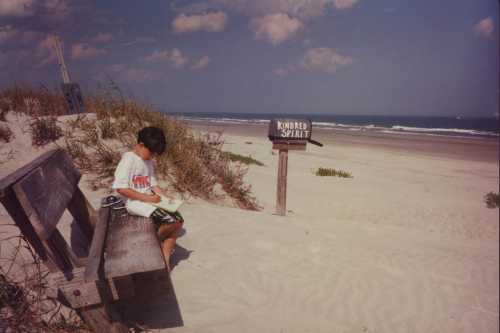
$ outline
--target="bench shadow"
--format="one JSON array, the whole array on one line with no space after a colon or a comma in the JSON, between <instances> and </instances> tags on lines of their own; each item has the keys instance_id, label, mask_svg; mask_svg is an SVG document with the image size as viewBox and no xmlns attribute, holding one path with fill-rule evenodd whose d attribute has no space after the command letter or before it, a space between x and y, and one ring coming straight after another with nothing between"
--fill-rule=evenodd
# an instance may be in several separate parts
<instances>
[{"instance_id":1,"label":"bench shadow","mask_svg":"<svg viewBox=\"0 0 500 333\"><path fill-rule=\"evenodd\" d=\"M150 272L131 275L134 283L135 296L132 298L117 304L120 314L129 327L134 328L135 332L145 332L151 329L162 329L180 327L184 326L184 324L172 281L168 273L163 271ZM181 261L187 259L192 251L187 250L177 245L175 251L171 259L172 267L175 267Z\"/></svg>"}]
</instances>

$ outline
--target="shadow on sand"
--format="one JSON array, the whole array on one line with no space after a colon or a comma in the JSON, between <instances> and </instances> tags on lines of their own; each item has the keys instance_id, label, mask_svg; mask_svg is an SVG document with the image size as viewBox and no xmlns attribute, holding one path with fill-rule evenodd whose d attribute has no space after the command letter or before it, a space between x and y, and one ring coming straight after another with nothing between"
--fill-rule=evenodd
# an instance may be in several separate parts
<instances>
[{"instance_id":1,"label":"shadow on sand","mask_svg":"<svg viewBox=\"0 0 500 333\"><path fill-rule=\"evenodd\" d=\"M159 272L143 273L133 275L135 293L134 297L118 305L122 317L129 327L135 328L135 332L143 332L149 329L161 329L179 327L184 326L183 320L172 282L169 275L166 271L157 271ZM192 251L187 250L177 245L171 259L172 269L181 261L187 259Z\"/></svg>"}]
</instances>

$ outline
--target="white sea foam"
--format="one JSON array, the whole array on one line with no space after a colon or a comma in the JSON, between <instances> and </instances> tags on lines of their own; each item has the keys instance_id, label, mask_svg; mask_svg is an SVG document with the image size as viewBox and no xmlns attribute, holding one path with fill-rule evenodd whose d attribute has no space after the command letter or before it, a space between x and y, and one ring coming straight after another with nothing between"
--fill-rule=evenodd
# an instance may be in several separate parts
<instances>
[{"instance_id":1,"label":"white sea foam","mask_svg":"<svg viewBox=\"0 0 500 333\"><path fill-rule=\"evenodd\" d=\"M485 137L498 137L499 133L493 132L465 129L451 128L427 128L396 125L390 127L386 127L372 124L364 125L345 124L333 122L317 121L312 121L313 128L346 130L351 131L366 131L382 133L397 134L406 134L444 136L455 136L474 137L478 136ZM205 122L217 124L241 124L254 125L267 124L271 121L267 119L246 119L234 117L226 117L218 118L198 116L180 116L179 119L194 122Z\"/></svg>"}]
</instances>

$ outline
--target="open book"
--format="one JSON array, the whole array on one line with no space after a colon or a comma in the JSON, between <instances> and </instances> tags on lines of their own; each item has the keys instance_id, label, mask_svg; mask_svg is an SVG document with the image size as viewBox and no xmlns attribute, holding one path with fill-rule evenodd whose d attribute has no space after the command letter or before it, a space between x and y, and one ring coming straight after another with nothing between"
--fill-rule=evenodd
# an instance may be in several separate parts
<instances>
[{"instance_id":1,"label":"open book","mask_svg":"<svg viewBox=\"0 0 500 333\"><path fill-rule=\"evenodd\" d=\"M161 201L157 203L153 203L151 204L155 206L163 209L169 212L173 213L177 211L182 205L184 201L177 199L171 199L167 197L160 195L161 199Z\"/></svg>"}]
</instances>

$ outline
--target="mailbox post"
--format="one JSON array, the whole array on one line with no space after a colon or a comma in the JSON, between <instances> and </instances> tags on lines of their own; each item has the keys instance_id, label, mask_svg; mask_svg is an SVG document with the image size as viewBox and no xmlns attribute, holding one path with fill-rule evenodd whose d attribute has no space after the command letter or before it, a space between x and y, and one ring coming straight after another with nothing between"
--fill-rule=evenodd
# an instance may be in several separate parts
<instances>
[{"instance_id":1,"label":"mailbox post","mask_svg":"<svg viewBox=\"0 0 500 333\"><path fill-rule=\"evenodd\" d=\"M307 142L322 146L322 144L311 139L312 129L312 122L307 119L272 119L269 125L268 137L273 142L273 149L279 150L278 176L277 187L276 214L283 216L286 216L286 203L287 181L288 155L288 151L291 150L305 151Z\"/></svg>"}]
</instances>

